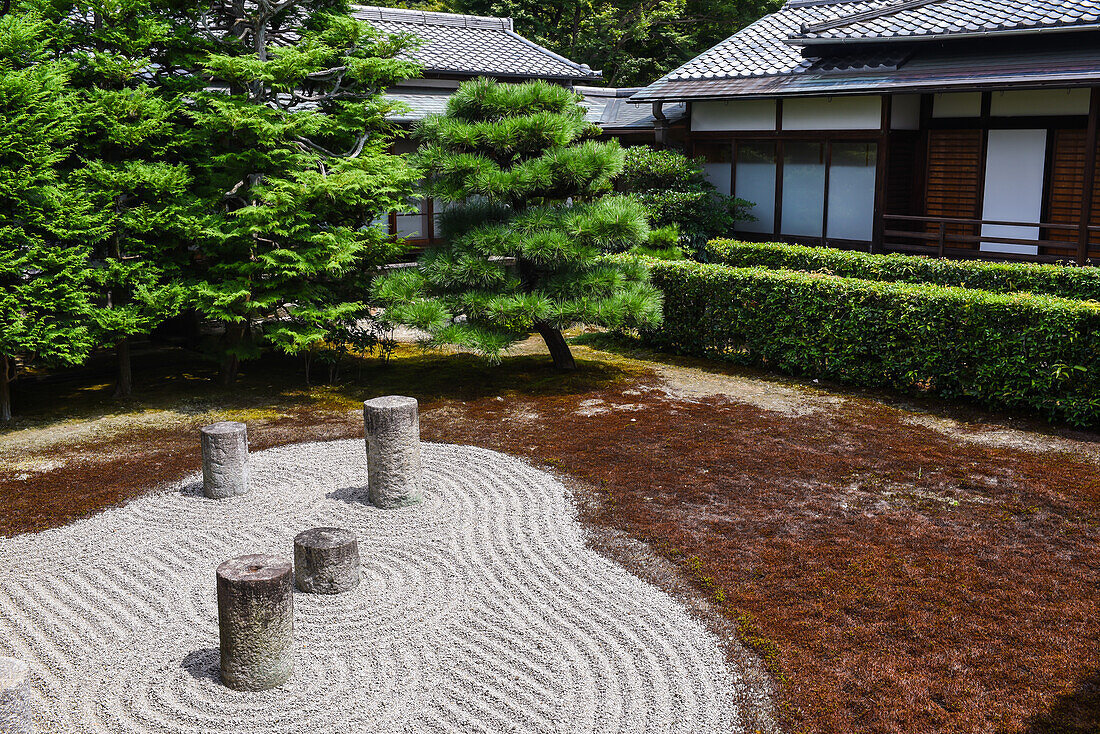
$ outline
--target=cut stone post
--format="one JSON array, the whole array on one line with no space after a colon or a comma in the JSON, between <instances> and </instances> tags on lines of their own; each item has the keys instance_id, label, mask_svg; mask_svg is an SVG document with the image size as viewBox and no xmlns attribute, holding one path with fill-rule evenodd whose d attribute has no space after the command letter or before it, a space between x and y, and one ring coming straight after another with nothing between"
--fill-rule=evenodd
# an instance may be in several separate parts
<instances>
[{"instance_id":1,"label":"cut stone post","mask_svg":"<svg viewBox=\"0 0 1100 734\"><path fill-rule=\"evenodd\" d=\"M373 504L382 508L392 508L418 503L422 497L422 478L418 408L417 399L401 396L387 396L364 401L364 418L368 463L368 497Z\"/></svg>"},{"instance_id":2,"label":"cut stone post","mask_svg":"<svg viewBox=\"0 0 1100 734\"><path fill-rule=\"evenodd\" d=\"M348 530L330 527L320 527L301 532L294 539L295 574L296 585L299 590L306 593L335 594L347 591L358 585L360 562L356 537Z\"/></svg>"},{"instance_id":3,"label":"cut stone post","mask_svg":"<svg viewBox=\"0 0 1100 734\"><path fill-rule=\"evenodd\" d=\"M30 734L33 730L29 694L29 667L24 661L8 657L0 657L0 734Z\"/></svg>"},{"instance_id":4,"label":"cut stone post","mask_svg":"<svg viewBox=\"0 0 1100 734\"><path fill-rule=\"evenodd\" d=\"M207 497L218 499L239 495L248 491L248 454L247 431L245 424L237 422L223 421L201 428L204 492Z\"/></svg>"},{"instance_id":5,"label":"cut stone post","mask_svg":"<svg viewBox=\"0 0 1100 734\"><path fill-rule=\"evenodd\" d=\"M256 554L240 556L222 563L217 570L217 597L218 603L222 682L229 688L244 691L262 691L279 686L291 677L293 670L293 568L289 561L273 555Z\"/></svg>"}]
</instances>

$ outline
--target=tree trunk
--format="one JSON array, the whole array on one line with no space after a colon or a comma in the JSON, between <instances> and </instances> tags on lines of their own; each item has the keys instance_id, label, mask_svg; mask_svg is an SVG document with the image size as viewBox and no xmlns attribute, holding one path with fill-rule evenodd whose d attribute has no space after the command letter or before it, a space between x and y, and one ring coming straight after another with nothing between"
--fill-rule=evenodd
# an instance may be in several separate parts
<instances>
[{"instance_id":1,"label":"tree trunk","mask_svg":"<svg viewBox=\"0 0 1100 734\"><path fill-rule=\"evenodd\" d=\"M226 354L219 371L219 383L223 386L230 386L235 382L239 368L239 356L231 350L240 345L243 335L243 326L239 323L229 321L226 325L225 342Z\"/></svg>"},{"instance_id":2,"label":"tree trunk","mask_svg":"<svg viewBox=\"0 0 1100 734\"><path fill-rule=\"evenodd\" d=\"M537 330L544 340L551 354L555 368L562 371L572 371L576 369L576 365L567 342L560 330L543 321L535 324Z\"/></svg>"},{"instance_id":3,"label":"tree trunk","mask_svg":"<svg viewBox=\"0 0 1100 734\"><path fill-rule=\"evenodd\" d=\"M116 346L117 359L118 363L118 372L115 392L114 393L114 398L121 398L130 397L133 391L132 386L132 378L130 348L130 344L128 338L123 338Z\"/></svg>"},{"instance_id":4,"label":"tree trunk","mask_svg":"<svg viewBox=\"0 0 1100 734\"><path fill-rule=\"evenodd\" d=\"M4 355L0 364L0 421L10 421L12 418L10 388L11 375L9 369L9 357Z\"/></svg>"}]
</instances>

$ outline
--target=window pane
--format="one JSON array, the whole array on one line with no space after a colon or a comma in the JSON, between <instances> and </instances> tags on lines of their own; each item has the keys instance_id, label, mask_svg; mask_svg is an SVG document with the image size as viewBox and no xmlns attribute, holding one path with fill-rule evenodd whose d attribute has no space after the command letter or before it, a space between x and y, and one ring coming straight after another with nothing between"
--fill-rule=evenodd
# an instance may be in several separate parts
<instances>
[{"instance_id":1,"label":"window pane","mask_svg":"<svg viewBox=\"0 0 1100 734\"><path fill-rule=\"evenodd\" d=\"M736 230L761 233L774 233L774 223L776 171L775 142L740 143L737 150L735 185L736 189L735 197L755 203L749 212L756 217L756 221L736 223Z\"/></svg>"},{"instance_id":2,"label":"window pane","mask_svg":"<svg viewBox=\"0 0 1100 734\"><path fill-rule=\"evenodd\" d=\"M398 237L406 238L419 238L421 229L421 219L420 215L399 215L396 217L397 223L396 233Z\"/></svg>"},{"instance_id":3,"label":"window pane","mask_svg":"<svg viewBox=\"0 0 1100 734\"><path fill-rule=\"evenodd\" d=\"M442 199L433 199L433 236L437 238L441 237L440 222L443 212L449 207Z\"/></svg>"},{"instance_id":4,"label":"window pane","mask_svg":"<svg viewBox=\"0 0 1100 734\"><path fill-rule=\"evenodd\" d=\"M408 214L398 214L396 217L396 236L404 238L411 238L416 239L426 237L425 229L423 225L423 217L422 213ZM409 204L422 212L426 207L425 201L413 200Z\"/></svg>"},{"instance_id":5,"label":"window pane","mask_svg":"<svg viewBox=\"0 0 1100 734\"><path fill-rule=\"evenodd\" d=\"M873 224L875 192L877 145L873 143L833 142L829 175L828 228L827 237L834 238L870 241L873 236Z\"/></svg>"},{"instance_id":6,"label":"window pane","mask_svg":"<svg viewBox=\"0 0 1100 734\"><path fill-rule=\"evenodd\" d=\"M824 209L824 190L825 176L824 147L822 143L793 141L784 144L784 157L781 232L786 235L803 236L821 236L822 224Z\"/></svg>"},{"instance_id":7,"label":"window pane","mask_svg":"<svg viewBox=\"0 0 1100 734\"><path fill-rule=\"evenodd\" d=\"M703 171L708 181L715 186L718 191L723 194L729 195L732 175L732 143L696 144L694 148L695 156L704 158Z\"/></svg>"}]
</instances>

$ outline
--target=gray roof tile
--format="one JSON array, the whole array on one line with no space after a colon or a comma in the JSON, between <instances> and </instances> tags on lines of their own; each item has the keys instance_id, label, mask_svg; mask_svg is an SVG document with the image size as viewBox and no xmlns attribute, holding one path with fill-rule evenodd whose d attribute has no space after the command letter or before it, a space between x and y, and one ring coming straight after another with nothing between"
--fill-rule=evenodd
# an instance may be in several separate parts
<instances>
[{"instance_id":1,"label":"gray roof tile","mask_svg":"<svg viewBox=\"0 0 1100 734\"><path fill-rule=\"evenodd\" d=\"M788 5L778 12L764 17L658 80L655 84L668 80L685 80L715 78L751 77L795 73L809 69L814 60L804 58L799 49L785 43L786 38L799 30L803 23L812 23L891 5L895 0L862 0L853 2Z\"/></svg>"},{"instance_id":2,"label":"gray roof tile","mask_svg":"<svg viewBox=\"0 0 1100 734\"><path fill-rule=\"evenodd\" d=\"M893 38L902 36L913 38L977 33L994 34L999 32L1056 28L1075 28L1096 24L1100 13L1100 0L895 0L877 11L846 19L842 16L820 22L807 22L790 38L791 42L808 44L826 42L865 40L875 38Z\"/></svg>"},{"instance_id":3,"label":"gray roof tile","mask_svg":"<svg viewBox=\"0 0 1100 734\"><path fill-rule=\"evenodd\" d=\"M1040 32L1059 27L1070 29L1088 28L1100 20L1100 0L789 0L780 11L764 17L652 83L634 97L639 100L706 97L708 87L722 98L741 94L758 95L849 89L888 87L906 75L893 70L912 66L906 55L914 44L902 44L887 53L825 59L803 50L806 44L917 39L952 33L994 33L1013 29ZM925 69L929 82L946 85L965 81L964 68L952 69L955 62L946 56ZM1062 77L1076 82L1095 74L1093 60L1075 59ZM1006 80L1024 80L1030 71L1008 68L992 76ZM1050 78L1058 76L1049 65L1056 62L1044 62L1043 74ZM914 73L908 84L917 87L921 82ZM885 76L868 78L868 72L882 72ZM1002 64L995 53L989 63ZM856 73L858 77L843 77L847 73Z\"/></svg>"},{"instance_id":4,"label":"gray roof tile","mask_svg":"<svg viewBox=\"0 0 1100 734\"><path fill-rule=\"evenodd\" d=\"M421 46L410 53L409 57L421 63L428 72L457 74L578 80L600 79L601 74L585 65L575 63L515 33L510 18L497 18L364 6L352 6L352 15L386 34L411 34L421 40Z\"/></svg>"},{"instance_id":5,"label":"gray roof tile","mask_svg":"<svg viewBox=\"0 0 1100 734\"><path fill-rule=\"evenodd\" d=\"M583 96L582 105L587 111L585 119L609 131L642 130L653 130L655 119L650 104L629 103L629 97L641 88L611 88L578 86L574 89ZM663 113L671 124L684 118L686 114L686 105L682 103L665 105Z\"/></svg>"}]
</instances>

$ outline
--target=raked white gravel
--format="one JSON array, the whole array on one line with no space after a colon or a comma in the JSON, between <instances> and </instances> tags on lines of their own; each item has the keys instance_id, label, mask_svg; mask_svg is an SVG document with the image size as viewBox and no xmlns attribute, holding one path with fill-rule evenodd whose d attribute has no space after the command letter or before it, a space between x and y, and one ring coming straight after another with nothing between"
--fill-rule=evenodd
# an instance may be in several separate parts
<instances>
[{"instance_id":1,"label":"raked white gravel","mask_svg":"<svg viewBox=\"0 0 1100 734\"><path fill-rule=\"evenodd\" d=\"M516 459L483 449L424 444L425 501L418 506L384 511L365 504L366 458L362 440L287 446L251 455L251 493L223 500L206 499L197 475L167 493L157 493L63 528L0 541L0 654L22 658L31 665L38 732L268 733L467 732L739 732L743 729L735 701L742 683L729 667L717 640L674 599L589 549L565 489L556 479ZM288 684L264 693L237 693L219 685L214 570L221 561L245 553L276 553L291 558L294 534L313 526L344 526L358 534L363 580L355 591L335 596L296 594L296 672Z\"/></svg>"}]
</instances>

